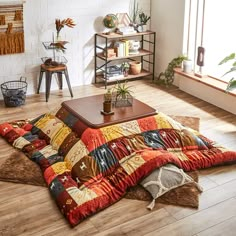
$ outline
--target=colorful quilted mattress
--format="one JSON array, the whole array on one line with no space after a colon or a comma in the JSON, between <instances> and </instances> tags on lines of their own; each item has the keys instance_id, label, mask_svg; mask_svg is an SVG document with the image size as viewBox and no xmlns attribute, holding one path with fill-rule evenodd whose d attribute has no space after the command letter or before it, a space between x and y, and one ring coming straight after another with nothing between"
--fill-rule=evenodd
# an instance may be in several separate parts
<instances>
[{"instance_id":1,"label":"colorful quilted mattress","mask_svg":"<svg viewBox=\"0 0 236 236\"><path fill-rule=\"evenodd\" d=\"M76 225L84 219L109 206L123 197L129 187L134 186L155 169L168 163L172 163L186 171L210 167L216 165L235 162L236 158L236 153L218 145L197 132L180 124L161 112L156 115L123 123L96 129L85 127L78 118L67 112L63 107L55 112L45 114L33 120L18 121L0 124L0 135L15 148L19 149L40 166L49 189L59 208L72 226Z\"/></svg>"}]
</instances>

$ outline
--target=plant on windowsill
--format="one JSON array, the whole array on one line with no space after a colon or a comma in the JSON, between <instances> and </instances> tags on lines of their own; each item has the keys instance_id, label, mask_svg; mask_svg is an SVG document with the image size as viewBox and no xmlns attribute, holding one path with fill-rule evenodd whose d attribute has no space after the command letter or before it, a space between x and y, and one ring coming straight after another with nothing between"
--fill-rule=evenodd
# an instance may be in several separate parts
<instances>
[{"instance_id":1,"label":"plant on windowsill","mask_svg":"<svg viewBox=\"0 0 236 236\"><path fill-rule=\"evenodd\" d=\"M224 76L230 73L236 72L236 55L235 53L231 53L230 55L225 57L219 64L220 65L221 65L233 60L233 64L230 66L232 66L229 71L226 72L223 76ZM226 92L232 91L232 90L236 89L236 79L233 77L228 83L226 90Z\"/></svg>"},{"instance_id":2,"label":"plant on windowsill","mask_svg":"<svg viewBox=\"0 0 236 236\"><path fill-rule=\"evenodd\" d=\"M163 73L162 71L157 78L157 84L163 84L167 86L171 85L173 83L174 79L174 68L179 67L180 67L183 61L186 60L187 60L187 56L181 55L171 60L166 69Z\"/></svg>"}]
</instances>

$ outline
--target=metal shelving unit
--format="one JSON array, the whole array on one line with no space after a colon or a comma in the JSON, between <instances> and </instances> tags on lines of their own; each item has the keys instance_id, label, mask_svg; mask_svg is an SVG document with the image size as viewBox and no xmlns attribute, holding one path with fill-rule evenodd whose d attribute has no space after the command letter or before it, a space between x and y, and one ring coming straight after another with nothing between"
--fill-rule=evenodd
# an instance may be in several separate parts
<instances>
[{"instance_id":1,"label":"metal shelving unit","mask_svg":"<svg viewBox=\"0 0 236 236\"><path fill-rule=\"evenodd\" d=\"M95 34L95 43L94 47L95 51L95 69L94 67L95 75L95 84L99 81L103 80L105 84L106 89L108 82L114 82L114 80L110 80L106 77L108 66L112 61L113 65L117 60L117 65L119 62L128 61L139 60L142 64L142 69L140 74L134 75L130 74L126 77L122 78L119 78L119 80L126 80L138 78L147 76L151 76L154 81L155 69L155 55L156 33L152 31L146 31L146 32L130 34L128 35L123 35L116 33L111 34L107 34L99 33ZM112 41L122 40L123 39L134 39L140 41L140 46L139 53L126 56L122 57L108 57L106 51ZM145 68L143 67L145 62Z\"/></svg>"}]
</instances>

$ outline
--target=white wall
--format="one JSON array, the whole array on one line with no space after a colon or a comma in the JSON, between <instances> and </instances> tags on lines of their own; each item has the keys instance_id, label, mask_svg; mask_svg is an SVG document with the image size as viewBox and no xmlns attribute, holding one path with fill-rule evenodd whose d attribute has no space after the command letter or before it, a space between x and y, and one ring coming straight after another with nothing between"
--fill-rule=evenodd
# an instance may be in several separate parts
<instances>
[{"instance_id":1,"label":"white wall","mask_svg":"<svg viewBox=\"0 0 236 236\"><path fill-rule=\"evenodd\" d=\"M45 50L41 42L44 41L50 41L52 38L52 33L56 32L54 23L56 18L63 19L70 17L77 23L76 27L72 29L64 27L61 32L62 39L70 42L66 45L67 49L65 56L68 60L68 69L72 86L75 86L92 83L94 79L94 33L103 31L102 18L109 13L118 13L129 12L129 0L72 0L25 0L24 7L24 20L25 42L25 53L20 54L4 55L0 55L0 84L6 81L16 80L23 76L27 77L28 87L27 94L35 94L39 72L39 67L41 63L41 57L48 56L52 56L52 52ZM150 15L150 0L139 0L141 8ZM58 88L54 79L52 86L52 90ZM40 91L45 91L43 83ZM2 99L2 94L0 94L0 99Z\"/></svg>"},{"instance_id":2,"label":"white wall","mask_svg":"<svg viewBox=\"0 0 236 236\"><path fill-rule=\"evenodd\" d=\"M151 0L151 29L157 33L156 42L156 76L161 72L165 70L168 64L173 58L178 56L183 53L184 22L185 0Z\"/></svg>"}]
</instances>

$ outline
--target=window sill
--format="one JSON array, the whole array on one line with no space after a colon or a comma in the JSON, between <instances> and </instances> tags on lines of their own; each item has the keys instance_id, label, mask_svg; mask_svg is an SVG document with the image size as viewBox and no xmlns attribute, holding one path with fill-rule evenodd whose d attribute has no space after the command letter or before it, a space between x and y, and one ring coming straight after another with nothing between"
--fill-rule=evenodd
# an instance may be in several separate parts
<instances>
[{"instance_id":1,"label":"window sill","mask_svg":"<svg viewBox=\"0 0 236 236\"><path fill-rule=\"evenodd\" d=\"M190 74L183 72L181 68L177 68L176 70L175 68L175 77L174 84L179 87L179 89L194 96L223 109L236 115L236 106L233 105L236 104L236 90L226 93L225 90L227 86L227 82L221 81L218 79L207 76L202 78L196 76L192 73Z\"/></svg>"},{"instance_id":2,"label":"window sill","mask_svg":"<svg viewBox=\"0 0 236 236\"><path fill-rule=\"evenodd\" d=\"M194 73L187 73L183 72L182 68L176 68L174 69L175 73L176 73L180 75L188 78L192 80L206 85L212 88L225 93L227 92L225 90L227 86L227 82L222 81L216 78L214 78L209 76L205 76L201 78L194 75ZM236 98L236 92L235 90L227 93L229 95L235 96Z\"/></svg>"}]
</instances>

